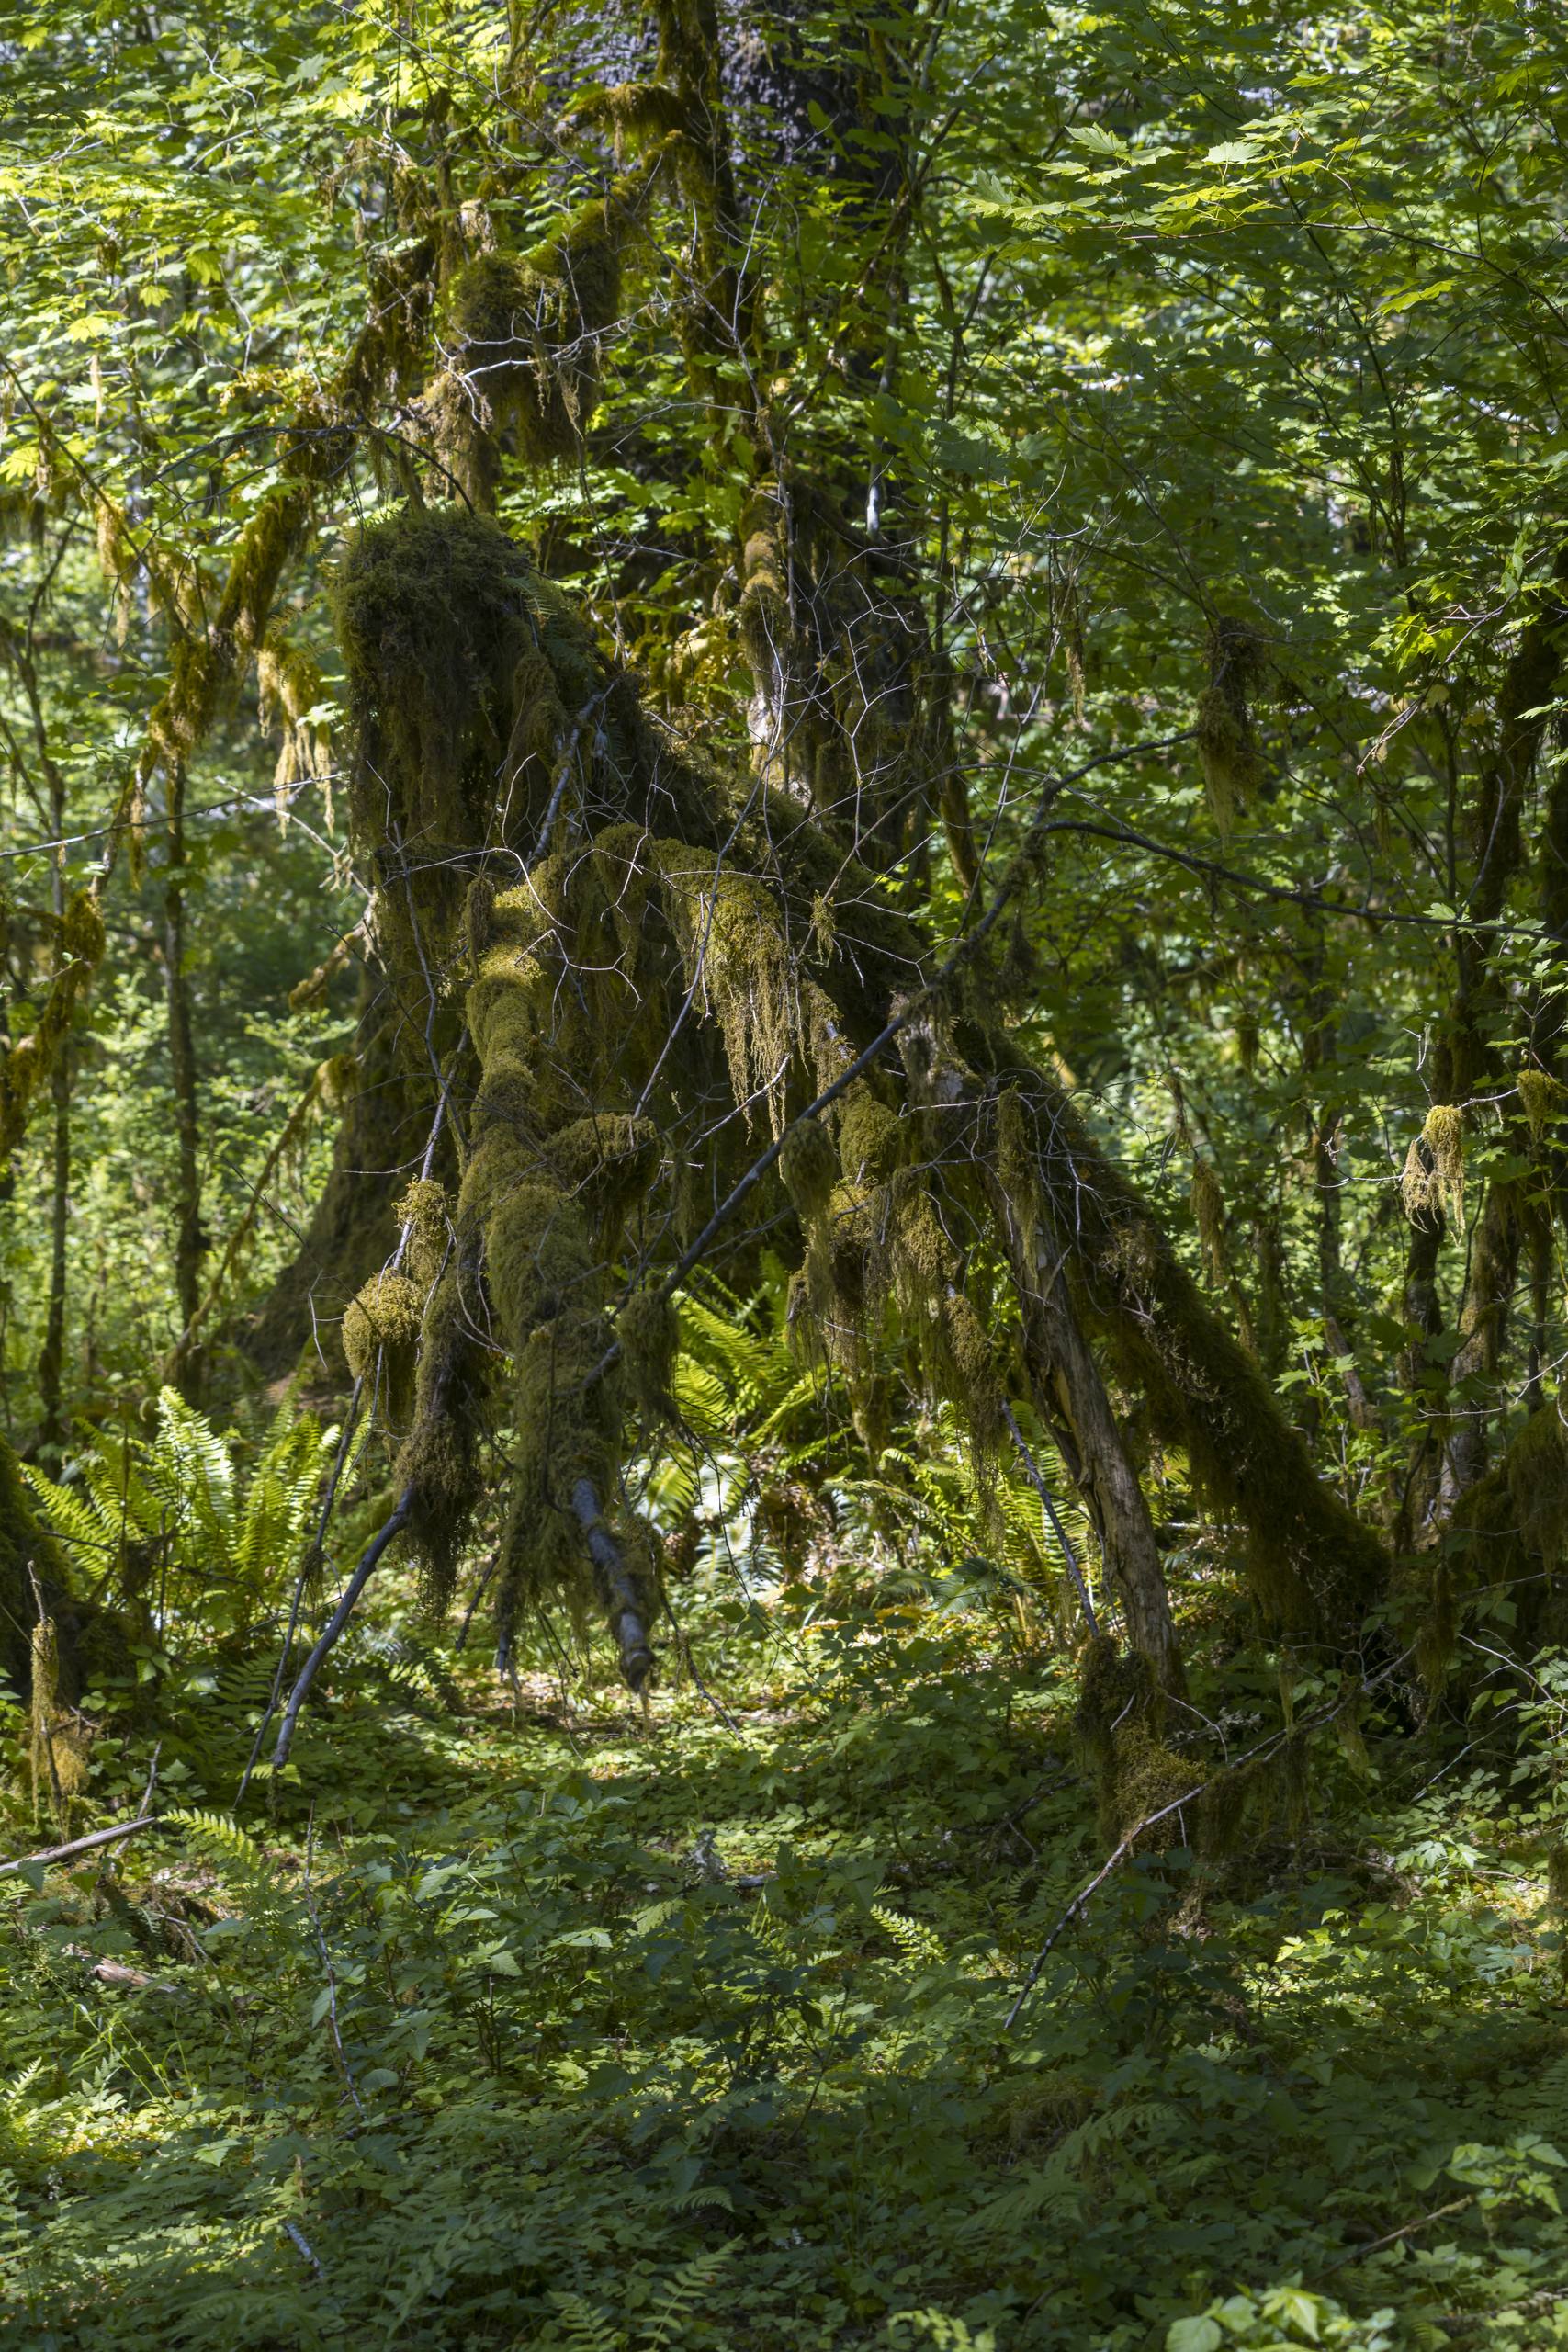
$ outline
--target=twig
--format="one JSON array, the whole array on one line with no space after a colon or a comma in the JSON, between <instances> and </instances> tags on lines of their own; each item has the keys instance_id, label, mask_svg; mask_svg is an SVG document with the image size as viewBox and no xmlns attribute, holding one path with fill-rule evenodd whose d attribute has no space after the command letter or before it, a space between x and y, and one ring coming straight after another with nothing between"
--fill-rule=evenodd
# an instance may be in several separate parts
<instances>
[{"instance_id":1,"label":"twig","mask_svg":"<svg viewBox=\"0 0 1568 2352\"><path fill-rule=\"evenodd\" d=\"M699 1671L690 1640L675 1613L667 1595L662 1595L662 1605L675 1631L679 1651L700 1693L712 1710L733 1735L744 1741L745 1734L736 1720L716 1696L709 1690Z\"/></svg>"},{"instance_id":2,"label":"twig","mask_svg":"<svg viewBox=\"0 0 1568 2352\"><path fill-rule=\"evenodd\" d=\"M1330 2273L1365 2257L1445 2218L1450 2217L1469 2209L1475 2202L1472 2195L1459 2199L1369 2242L1353 2246L1325 2266L1325 2271Z\"/></svg>"},{"instance_id":3,"label":"twig","mask_svg":"<svg viewBox=\"0 0 1568 2352\"><path fill-rule=\"evenodd\" d=\"M288 1758L299 1713L321 1666L337 1642L360 1595L391 1541L401 1530L412 1512L415 1490L411 1487L405 1488L395 1509L368 1544L331 1619L307 1659L292 1691L281 1724L273 1758L273 1770L280 1770Z\"/></svg>"},{"instance_id":4,"label":"twig","mask_svg":"<svg viewBox=\"0 0 1568 2352\"><path fill-rule=\"evenodd\" d=\"M310 2263L319 2279L324 2278L323 2266L299 2227L293 2222L285 2220L281 2225L285 2233L306 2261Z\"/></svg>"},{"instance_id":5,"label":"twig","mask_svg":"<svg viewBox=\"0 0 1568 2352\"><path fill-rule=\"evenodd\" d=\"M147 1828L160 1826L160 1816L145 1813L130 1821L101 1829L63 1844L0 1863L0 1876L18 1872L33 1865L47 1866L103 1847Z\"/></svg>"}]
</instances>

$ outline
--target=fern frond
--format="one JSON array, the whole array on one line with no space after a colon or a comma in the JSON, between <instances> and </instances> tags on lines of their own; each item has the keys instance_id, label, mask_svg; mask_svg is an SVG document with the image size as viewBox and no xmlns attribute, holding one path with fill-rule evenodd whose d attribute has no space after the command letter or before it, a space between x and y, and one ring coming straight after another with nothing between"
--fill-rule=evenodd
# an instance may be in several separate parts
<instances>
[{"instance_id":1,"label":"fern frond","mask_svg":"<svg viewBox=\"0 0 1568 2352\"><path fill-rule=\"evenodd\" d=\"M648 2352L669 2352L715 2284L719 2272L730 2256L732 2248L727 2244L703 2251L682 2266L659 2290L652 2302L641 2339Z\"/></svg>"}]
</instances>

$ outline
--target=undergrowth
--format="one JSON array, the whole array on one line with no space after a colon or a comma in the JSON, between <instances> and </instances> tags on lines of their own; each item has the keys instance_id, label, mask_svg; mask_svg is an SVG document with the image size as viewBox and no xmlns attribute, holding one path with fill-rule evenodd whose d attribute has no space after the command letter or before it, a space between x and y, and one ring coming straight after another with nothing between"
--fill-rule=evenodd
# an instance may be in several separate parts
<instances>
[{"instance_id":1,"label":"undergrowth","mask_svg":"<svg viewBox=\"0 0 1568 2352\"><path fill-rule=\"evenodd\" d=\"M231 1676L197 1742L164 1744L163 1826L71 1866L0 1880L7 1996L0 2013L0 2341L48 2352L146 2346L631 2347L1106 2346L1550 2345L1568 2336L1568 2232L1557 2206L1568 2134L1568 2020L1542 1874L1543 1765L1513 1812L1495 1773L1366 1719L1353 1757L1325 1736L1303 1814L1262 1826L1230 1863L1139 1850L1059 1932L1015 2024L1005 2023L1032 1962L1104 1856L1071 1733L1075 1667L1051 1623L1003 1589L870 1581L852 1606L807 1577L757 1597L716 1556L684 1585L680 1613L704 1689L671 1657L648 1716L547 1646L510 1685L434 1634L395 1577L306 1718L291 1765L229 1810L266 1689ZM1216 1735L1243 1748L1278 1704L1276 1661L1230 1652ZM96 1755L97 1818L135 1806L153 1740L137 1732Z\"/></svg>"}]
</instances>

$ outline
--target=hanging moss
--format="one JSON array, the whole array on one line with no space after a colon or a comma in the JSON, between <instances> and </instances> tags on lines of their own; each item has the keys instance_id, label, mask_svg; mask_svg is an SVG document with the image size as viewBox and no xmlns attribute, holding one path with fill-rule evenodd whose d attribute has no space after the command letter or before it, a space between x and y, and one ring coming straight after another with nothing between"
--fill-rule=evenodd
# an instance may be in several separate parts
<instances>
[{"instance_id":1,"label":"hanging moss","mask_svg":"<svg viewBox=\"0 0 1568 2352\"><path fill-rule=\"evenodd\" d=\"M1462 1225L1464 1187L1463 1113L1459 1106L1436 1103L1429 1108L1420 1135L1410 1146L1400 1182L1405 1210L1415 1223L1447 1206Z\"/></svg>"},{"instance_id":2,"label":"hanging moss","mask_svg":"<svg viewBox=\"0 0 1568 2352\"><path fill-rule=\"evenodd\" d=\"M1215 624L1207 645L1212 682L1198 699L1195 733L1211 808L1221 830L1227 830L1237 813L1255 794L1266 772L1253 729L1249 698L1261 681L1264 667L1262 645L1255 632L1245 623L1227 618Z\"/></svg>"},{"instance_id":3,"label":"hanging moss","mask_svg":"<svg viewBox=\"0 0 1568 2352\"><path fill-rule=\"evenodd\" d=\"M1432 1566L1429 1590L1416 1627L1416 1662L1429 1706L1436 1702L1446 1684L1457 1650L1459 1622L1451 1571L1448 1559L1439 1553Z\"/></svg>"},{"instance_id":4,"label":"hanging moss","mask_svg":"<svg viewBox=\"0 0 1568 2352\"><path fill-rule=\"evenodd\" d=\"M1006 1397L999 1355L971 1301L960 1291L943 1302L939 1322L942 1343L942 1363L943 1389L963 1418L980 1458L989 1457L1000 1448L1008 1433L1005 1417Z\"/></svg>"},{"instance_id":5,"label":"hanging moss","mask_svg":"<svg viewBox=\"0 0 1568 2352\"><path fill-rule=\"evenodd\" d=\"M432 1598L444 1606L453 1589L463 1543L483 1489L479 1473L480 1450L490 1419L489 1363L465 1300L461 1263L449 1265L426 1306L416 1366L413 1421L398 1456L393 1483L412 1496L410 1536L425 1564Z\"/></svg>"},{"instance_id":6,"label":"hanging moss","mask_svg":"<svg viewBox=\"0 0 1568 2352\"><path fill-rule=\"evenodd\" d=\"M691 119L690 103L664 83L642 80L627 82L582 94L568 110L570 117L576 117L608 130L613 138L618 161L627 153L641 153L661 141L689 132Z\"/></svg>"},{"instance_id":7,"label":"hanging moss","mask_svg":"<svg viewBox=\"0 0 1568 2352\"><path fill-rule=\"evenodd\" d=\"M35 1032L0 1050L0 1168L5 1165L24 1136L35 1101L51 1075L59 1052L69 1035L77 1008L102 961L107 937L96 892L90 888L74 894L66 908L61 932L66 960L51 982Z\"/></svg>"},{"instance_id":8,"label":"hanging moss","mask_svg":"<svg viewBox=\"0 0 1568 2352\"><path fill-rule=\"evenodd\" d=\"M674 1367L679 1347L679 1318L673 1301L665 1297L658 1284L645 1284L633 1291L618 1311L615 1325L627 1385L644 1409L673 1419L678 1418L671 1393Z\"/></svg>"},{"instance_id":9,"label":"hanging moss","mask_svg":"<svg viewBox=\"0 0 1568 2352\"><path fill-rule=\"evenodd\" d=\"M413 1404L415 1365L425 1295L415 1281L401 1273L384 1272L374 1275L349 1304L343 1319L342 1344L353 1376L373 1384L389 1423L396 1428L407 1427Z\"/></svg>"},{"instance_id":10,"label":"hanging moss","mask_svg":"<svg viewBox=\"0 0 1568 2352\"><path fill-rule=\"evenodd\" d=\"M816 1117L797 1120L785 1131L779 1163L781 1177L799 1216L808 1223L825 1218L840 1172L839 1156L824 1125Z\"/></svg>"},{"instance_id":11,"label":"hanging moss","mask_svg":"<svg viewBox=\"0 0 1568 2352\"><path fill-rule=\"evenodd\" d=\"M654 849L666 907L682 955L688 987L716 1017L737 1099L747 1110L758 1093L765 1099L775 1134L782 1128L787 1068L800 1032L792 959L780 922L776 893L759 878L723 864L705 850L661 840Z\"/></svg>"},{"instance_id":12,"label":"hanging moss","mask_svg":"<svg viewBox=\"0 0 1568 2352\"><path fill-rule=\"evenodd\" d=\"M1310 1759L1306 1735L1298 1729L1284 1740L1273 1758L1271 1777L1275 1813L1290 1834L1298 1836L1307 1824L1310 1800Z\"/></svg>"},{"instance_id":13,"label":"hanging moss","mask_svg":"<svg viewBox=\"0 0 1568 2352\"><path fill-rule=\"evenodd\" d=\"M1257 1781L1255 1768L1246 1766L1218 1770L1201 1790L1193 1809L1196 1825L1195 1847L1201 1867L1211 1874L1224 1868L1241 1849Z\"/></svg>"},{"instance_id":14,"label":"hanging moss","mask_svg":"<svg viewBox=\"0 0 1568 2352\"><path fill-rule=\"evenodd\" d=\"M1211 1164L1196 1153L1193 1159L1191 1195L1193 1212L1204 1254L1214 1281L1224 1280L1225 1204L1218 1178Z\"/></svg>"},{"instance_id":15,"label":"hanging moss","mask_svg":"<svg viewBox=\"0 0 1568 2352\"><path fill-rule=\"evenodd\" d=\"M1561 1138L1561 1122L1568 1112L1568 1089L1547 1072L1532 1068L1521 1069L1517 1080L1521 1107L1532 1140L1538 1145Z\"/></svg>"},{"instance_id":16,"label":"hanging moss","mask_svg":"<svg viewBox=\"0 0 1568 2352\"><path fill-rule=\"evenodd\" d=\"M612 1343L611 1328L596 1315L567 1314L537 1326L517 1354L513 1390L517 1437L512 1504L502 1546L502 1613L553 1589L580 1603L592 1584L573 1509L574 1489L586 1480L598 1498L614 1492L620 1465L622 1386L615 1370L599 1376L597 1369Z\"/></svg>"},{"instance_id":17,"label":"hanging moss","mask_svg":"<svg viewBox=\"0 0 1568 2352\"><path fill-rule=\"evenodd\" d=\"M845 1097L839 1123L839 1158L844 1179L856 1185L877 1185L889 1182L897 1168L901 1148L901 1125L897 1114L878 1099L868 1085L857 1083Z\"/></svg>"},{"instance_id":18,"label":"hanging moss","mask_svg":"<svg viewBox=\"0 0 1568 2352\"><path fill-rule=\"evenodd\" d=\"M22 1476L17 1455L8 1442L0 1435L0 1673L18 1694L28 1690L31 1675L30 1628L38 1616L32 1580L35 1577L52 1608L51 1595L63 1594L67 1582L64 1558L46 1524L40 1520Z\"/></svg>"},{"instance_id":19,"label":"hanging moss","mask_svg":"<svg viewBox=\"0 0 1568 2352\"><path fill-rule=\"evenodd\" d=\"M1568 1549L1568 1436L1555 1402L1529 1416L1509 1447L1502 1466L1520 1537L1530 1551L1551 1568L1560 1566Z\"/></svg>"}]
</instances>

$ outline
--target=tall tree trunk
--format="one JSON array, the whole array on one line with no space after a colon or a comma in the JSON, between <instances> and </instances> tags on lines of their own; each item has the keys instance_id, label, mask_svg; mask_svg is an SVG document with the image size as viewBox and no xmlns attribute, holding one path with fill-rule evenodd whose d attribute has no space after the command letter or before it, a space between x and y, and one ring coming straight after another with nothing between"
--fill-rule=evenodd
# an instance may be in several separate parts
<instances>
[{"instance_id":1,"label":"tall tree trunk","mask_svg":"<svg viewBox=\"0 0 1568 2352\"><path fill-rule=\"evenodd\" d=\"M68 1232L70 1206L73 1054L70 1039L58 1053L50 1079L54 1114L51 1182L50 1278L45 1332L38 1364L41 1412L39 1440L45 1449L57 1450L64 1445L66 1431L63 1406L63 1370L68 1275Z\"/></svg>"},{"instance_id":2,"label":"tall tree trunk","mask_svg":"<svg viewBox=\"0 0 1568 2352\"><path fill-rule=\"evenodd\" d=\"M184 880L184 767L173 762L168 772L167 874L164 889L164 944L167 1028L173 1084L177 1155L175 1283L182 1335L192 1328L202 1295L201 1268L207 1244L202 1224L198 1080L186 953L186 908ZM187 1348L183 1339L173 1359L175 1381L187 1401L195 1401L201 1386L199 1342Z\"/></svg>"}]
</instances>

